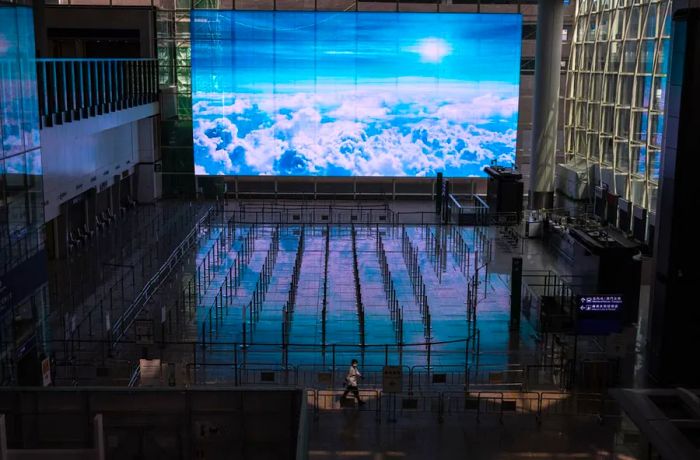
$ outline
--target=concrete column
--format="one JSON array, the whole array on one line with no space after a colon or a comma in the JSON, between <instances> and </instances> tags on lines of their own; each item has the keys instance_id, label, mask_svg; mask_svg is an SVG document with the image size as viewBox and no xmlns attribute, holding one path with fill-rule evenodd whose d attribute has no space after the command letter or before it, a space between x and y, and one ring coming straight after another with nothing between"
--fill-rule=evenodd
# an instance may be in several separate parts
<instances>
[{"instance_id":1,"label":"concrete column","mask_svg":"<svg viewBox=\"0 0 700 460\"><path fill-rule=\"evenodd\" d=\"M138 154L136 171L135 198L139 203L150 203L160 198L162 194L162 189L161 174L155 172L155 165L158 161L158 141L156 137L157 129L155 123L155 118L141 119L134 125L136 129L134 133L134 151Z\"/></svg>"},{"instance_id":2,"label":"concrete column","mask_svg":"<svg viewBox=\"0 0 700 460\"><path fill-rule=\"evenodd\" d=\"M700 103L700 8L674 11L671 37L669 74L665 100L664 148L662 154L654 238L655 277L652 294L648 360L650 373L660 385L696 387L700 386L700 368L695 357L698 349L700 325L697 300L700 277L700 247L697 243L697 225L695 219L698 207L697 150L697 134L700 130L700 112L696 109ZM684 2L690 6L698 2Z\"/></svg>"},{"instance_id":3,"label":"concrete column","mask_svg":"<svg viewBox=\"0 0 700 460\"><path fill-rule=\"evenodd\" d=\"M35 44L35 48L37 53L37 57L45 57L50 56L48 48L47 28L45 21L45 0L33 0L31 4L33 11L34 26Z\"/></svg>"},{"instance_id":4,"label":"concrete column","mask_svg":"<svg viewBox=\"0 0 700 460\"><path fill-rule=\"evenodd\" d=\"M563 16L563 0L538 0L538 10L536 44L533 138L530 179L529 204L530 209L552 208L554 200L554 177L558 122L559 92L560 87Z\"/></svg>"},{"instance_id":5,"label":"concrete column","mask_svg":"<svg viewBox=\"0 0 700 460\"><path fill-rule=\"evenodd\" d=\"M64 203L61 207L63 212L60 212L58 216L53 220L55 231L54 235L56 239L56 259L65 259L68 255L68 234L70 225L67 216L69 212L69 206Z\"/></svg>"}]
</instances>

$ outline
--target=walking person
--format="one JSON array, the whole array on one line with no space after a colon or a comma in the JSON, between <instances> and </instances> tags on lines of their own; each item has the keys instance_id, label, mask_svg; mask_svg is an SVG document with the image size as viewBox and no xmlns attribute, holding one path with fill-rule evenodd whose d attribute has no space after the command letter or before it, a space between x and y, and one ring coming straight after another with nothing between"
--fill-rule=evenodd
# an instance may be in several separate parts
<instances>
[{"instance_id":1,"label":"walking person","mask_svg":"<svg viewBox=\"0 0 700 460\"><path fill-rule=\"evenodd\" d=\"M344 400L347 396L349 392L352 392L358 403L361 406L365 404L365 402L361 400L359 393L358 384L358 379L363 377L358 368L358 362L356 359L352 359L351 365L345 378L346 388L342 396L341 400Z\"/></svg>"}]
</instances>

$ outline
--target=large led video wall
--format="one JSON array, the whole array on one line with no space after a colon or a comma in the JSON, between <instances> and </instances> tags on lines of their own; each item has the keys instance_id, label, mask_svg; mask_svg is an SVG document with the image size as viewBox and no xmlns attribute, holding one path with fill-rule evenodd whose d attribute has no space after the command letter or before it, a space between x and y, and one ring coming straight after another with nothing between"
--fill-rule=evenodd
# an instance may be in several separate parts
<instances>
[{"instance_id":1,"label":"large led video wall","mask_svg":"<svg viewBox=\"0 0 700 460\"><path fill-rule=\"evenodd\" d=\"M442 171L446 176L482 176L484 167L493 161L506 166L514 162L518 113L521 15L507 14L223 11L199 11L192 13L192 66L195 173L201 175L307 175L330 176L430 176Z\"/></svg>"},{"instance_id":2,"label":"large led video wall","mask_svg":"<svg viewBox=\"0 0 700 460\"><path fill-rule=\"evenodd\" d=\"M40 143L36 72L34 26L32 11L31 7L0 5L0 114L2 146L0 148L0 159L17 155L38 148ZM13 162L24 163L24 159L13 158L4 162L9 172L15 171L16 166ZM28 167L40 166L40 158L31 160L37 165L28 165ZM0 161L0 188L2 185L2 161ZM20 172L25 173L24 165Z\"/></svg>"}]
</instances>

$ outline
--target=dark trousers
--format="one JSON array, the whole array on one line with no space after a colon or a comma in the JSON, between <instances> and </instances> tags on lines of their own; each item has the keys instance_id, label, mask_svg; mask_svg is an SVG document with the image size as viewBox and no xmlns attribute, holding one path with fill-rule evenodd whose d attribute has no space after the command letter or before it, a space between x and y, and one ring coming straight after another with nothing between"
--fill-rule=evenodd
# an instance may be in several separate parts
<instances>
[{"instance_id":1,"label":"dark trousers","mask_svg":"<svg viewBox=\"0 0 700 460\"><path fill-rule=\"evenodd\" d=\"M354 396L358 402L362 402L361 401L359 393L359 390L357 386L347 385L345 390L342 396L342 400L346 398L349 392L352 392Z\"/></svg>"}]
</instances>

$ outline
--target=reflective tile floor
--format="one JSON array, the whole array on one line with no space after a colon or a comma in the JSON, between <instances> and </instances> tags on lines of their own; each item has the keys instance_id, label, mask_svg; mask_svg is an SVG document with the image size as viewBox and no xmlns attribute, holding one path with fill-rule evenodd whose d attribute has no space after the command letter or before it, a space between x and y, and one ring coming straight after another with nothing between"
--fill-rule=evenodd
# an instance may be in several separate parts
<instances>
[{"instance_id":1,"label":"reflective tile floor","mask_svg":"<svg viewBox=\"0 0 700 460\"><path fill-rule=\"evenodd\" d=\"M409 367L430 365L434 369L463 369L469 360L467 346L473 352L479 347L480 369L506 369L510 363L537 362L537 349L530 324L524 321L518 331L509 330L510 300L509 273L488 272L484 262L495 257L488 231L469 227L444 227L432 225L382 226L366 225L305 225L242 225L217 229L198 251L198 263L203 263L217 238L224 242L225 254L218 263L209 263L206 288L197 302L196 340L208 342L208 347L197 354L200 367L212 379L218 373L230 373L223 364L236 360L240 363L309 366L344 365L357 358L365 368L378 367L388 363ZM377 243L378 233L383 244L389 274L402 315L402 321L392 315L382 273L382 258ZM278 251L263 297L254 293L262 282L261 269L271 251L272 245L277 245ZM478 279L476 322L467 319L467 284L474 276ZM353 251L353 230L361 298L364 309L364 323L358 310ZM429 309L421 308L420 296L414 295L417 271L421 276ZM239 259L243 261L238 287L231 289L227 279ZM404 251L406 238L417 255L418 269L411 274L409 257ZM292 284L296 255L303 234L304 239L297 285ZM294 306L287 315L288 327L284 328L284 308L288 303L290 290L296 290ZM252 239L252 250L247 258L244 250L246 237ZM325 322L323 312L324 280L327 285ZM328 271L324 269L328 237ZM238 344L237 356L232 357L234 344ZM397 334L400 321L403 337ZM426 310L430 316L429 327L426 322ZM478 329L479 340L473 340Z\"/></svg>"},{"instance_id":2,"label":"reflective tile floor","mask_svg":"<svg viewBox=\"0 0 700 460\"><path fill-rule=\"evenodd\" d=\"M226 219L217 220L193 253L188 253L139 315L154 322L156 343L147 355L182 366L190 384L236 383L234 364L241 370L307 371L313 375L335 369L337 376L331 382L337 384L351 359L358 359L364 374L375 374L373 383L381 386L381 371L384 364L403 365L405 375L412 370L432 373L470 371L473 377L488 381L492 375L552 358L525 317L516 331L510 328L510 273L512 256L522 256L525 270L553 270L562 275L571 275L574 268L560 261L540 239L522 239L514 246L505 241L499 229L416 224L355 224L346 224L263 224L239 223L225 226L225 221L242 203L228 203ZM129 306L141 285L159 269L162 259L213 203L166 202L151 209L131 209L115 228L86 246L65 263L80 269L69 271L58 262L52 266L52 297L61 307L53 317L52 337L59 339L70 336L84 341L83 351L61 346L58 355L72 357L94 376L95 361L102 367L116 367L115 360L123 360L127 379L134 365L128 358L143 355L141 346L121 345L112 359L104 343L97 343L96 353L86 353L87 341L107 339L106 328ZM395 214L435 218L432 202L394 202L385 205ZM69 288L84 274L99 274L98 280L85 283L86 300L75 297L75 306L61 304L63 286ZM478 281L475 315L469 316L467 304L468 283L476 277ZM208 278L198 297L186 295L199 266L200 279ZM415 290L423 287L430 314L429 326ZM294 287L292 281L303 229L303 241ZM295 301L284 322L284 308L294 291ZM416 255L417 269L406 252L406 239ZM77 259L104 265L102 271L83 263L75 265ZM363 322L358 311L357 282L364 312ZM251 380L243 380L241 374L237 383L259 383L260 375ZM260 275L267 258L270 278ZM65 382L73 382L75 372L71 366ZM214 249L221 255L215 263L210 260ZM393 298L402 318L390 307ZM343 221L350 222L352 212L347 211ZM278 251L272 264L270 258L275 246ZM113 274L126 282L114 284ZM376 243L381 236L384 256ZM92 291L101 293L100 299L90 297ZM587 349L579 342L581 357ZM249 314L255 297L254 317ZM135 341L130 333L123 341ZM547 376L535 380L548 383ZM297 379L291 383L308 383Z\"/></svg>"}]
</instances>

